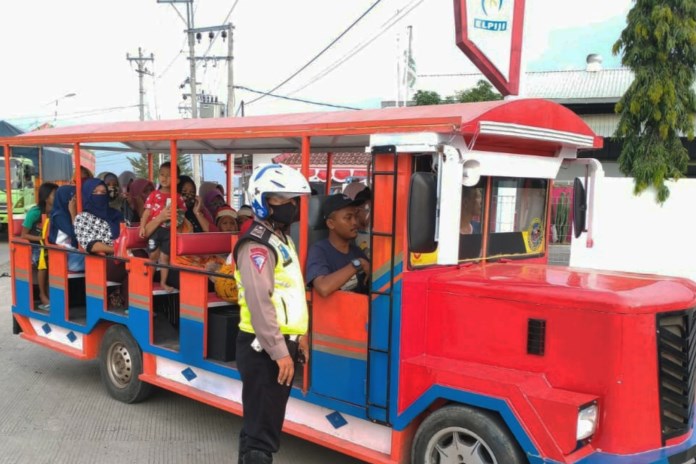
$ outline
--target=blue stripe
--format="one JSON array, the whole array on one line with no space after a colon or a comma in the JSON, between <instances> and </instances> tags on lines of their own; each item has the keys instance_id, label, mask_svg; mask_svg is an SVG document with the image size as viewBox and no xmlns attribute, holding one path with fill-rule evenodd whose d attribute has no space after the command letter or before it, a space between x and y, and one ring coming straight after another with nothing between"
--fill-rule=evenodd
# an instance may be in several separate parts
<instances>
[{"instance_id":1,"label":"blue stripe","mask_svg":"<svg viewBox=\"0 0 696 464\"><path fill-rule=\"evenodd\" d=\"M272 169L280 168L281 166L278 164L269 164L260 169L256 176L254 177L254 181L257 181L267 170Z\"/></svg>"},{"instance_id":2,"label":"blue stripe","mask_svg":"<svg viewBox=\"0 0 696 464\"><path fill-rule=\"evenodd\" d=\"M540 456L538 451L517 418L508 405L505 400L442 386L436 384L428 390L394 421L394 430L403 430L421 413L438 399L444 399L499 413L523 450L529 456Z\"/></svg>"}]
</instances>

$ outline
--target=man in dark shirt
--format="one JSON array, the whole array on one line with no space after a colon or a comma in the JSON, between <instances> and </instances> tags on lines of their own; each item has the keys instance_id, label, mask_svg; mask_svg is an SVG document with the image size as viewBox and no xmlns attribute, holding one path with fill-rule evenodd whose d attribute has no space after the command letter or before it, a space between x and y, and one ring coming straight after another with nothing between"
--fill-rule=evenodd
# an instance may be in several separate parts
<instances>
[{"instance_id":1,"label":"man in dark shirt","mask_svg":"<svg viewBox=\"0 0 696 464\"><path fill-rule=\"evenodd\" d=\"M309 249L306 266L306 281L314 287L321 296L326 297L338 289L367 294L369 286L370 264L364 252L353 243L358 233L358 221L356 207L362 204L360 200L354 200L343 194L336 194L326 198L321 211L329 231L329 237L316 243Z\"/></svg>"}]
</instances>

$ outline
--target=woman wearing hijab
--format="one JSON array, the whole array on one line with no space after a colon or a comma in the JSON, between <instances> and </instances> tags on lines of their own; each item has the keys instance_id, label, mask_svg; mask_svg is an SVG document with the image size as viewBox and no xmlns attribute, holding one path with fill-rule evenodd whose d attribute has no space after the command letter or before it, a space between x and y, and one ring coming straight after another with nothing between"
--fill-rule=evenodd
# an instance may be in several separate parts
<instances>
[{"instance_id":1,"label":"woman wearing hijab","mask_svg":"<svg viewBox=\"0 0 696 464\"><path fill-rule=\"evenodd\" d=\"M150 193L155 190L154 184L147 179L137 178L131 182L129 187L128 187L127 204L124 209L124 215L127 224L139 223L145 208L144 209L145 202Z\"/></svg>"},{"instance_id":2,"label":"woman wearing hijab","mask_svg":"<svg viewBox=\"0 0 696 464\"><path fill-rule=\"evenodd\" d=\"M118 177L118 181L122 191L124 195L127 193L131 183L135 180L137 176L131 171L126 170L122 172Z\"/></svg>"},{"instance_id":3,"label":"woman wearing hijab","mask_svg":"<svg viewBox=\"0 0 696 464\"><path fill-rule=\"evenodd\" d=\"M203 232L216 231L212 218L204 207L202 209L202 202L199 196L196 196L196 186L194 182L189 176L181 175L177 185L177 190L184 200L186 207L185 217L191 223L194 233Z\"/></svg>"},{"instance_id":4,"label":"woman wearing hijab","mask_svg":"<svg viewBox=\"0 0 696 464\"><path fill-rule=\"evenodd\" d=\"M52 209L50 213L49 233L48 238L50 243L72 250L76 250L78 244L73 225L74 218L76 215L76 207L75 186L69 185L58 187L56 191ZM76 253L68 253L68 270L71 272L84 272L84 255Z\"/></svg>"},{"instance_id":5,"label":"woman wearing hijab","mask_svg":"<svg viewBox=\"0 0 696 464\"><path fill-rule=\"evenodd\" d=\"M119 211L123 212L124 197L122 194L118 177L113 172L102 172L97 177L102 180L103 180L107 187L107 194L109 198L109 206Z\"/></svg>"},{"instance_id":6,"label":"woman wearing hijab","mask_svg":"<svg viewBox=\"0 0 696 464\"><path fill-rule=\"evenodd\" d=\"M216 217L217 213L220 208L224 206L228 206L224 198L217 189L213 189L206 194L203 198L203 203L205 207L211 216L212 217Z\"/></svg>"},{"instance_id":7,"label":"woman wearing hijab","mask_svg":"<svg viewBox=\"0 0 696 464\"><path fill-rule=\"evenodd\" d=\"M106 184L101 179L89 179L82 184L82 199L83 205L82 212L76 215L74 223L74 229L79 245L89 253L94 254L101 253L112 255L115 249L114 242L120 235L120 224L123 219L122 213L110 207ZM123 293L117 288L109 292L110 308L124 307L126 299L127 275L124 262L107 259L106 264L107 280L123 284Z\"/></svg>"}]
</instances>

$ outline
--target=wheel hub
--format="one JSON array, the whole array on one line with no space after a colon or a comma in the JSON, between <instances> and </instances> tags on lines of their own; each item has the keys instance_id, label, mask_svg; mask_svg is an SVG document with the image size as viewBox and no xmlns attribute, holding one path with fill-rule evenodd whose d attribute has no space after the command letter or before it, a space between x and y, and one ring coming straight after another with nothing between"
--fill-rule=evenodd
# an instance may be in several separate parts
<instances>
[{"instance_id":1,"label":"wheel hub","mask_svg":"<svg viewBox=\"0 0 696 464\"><path fill-rule=\"evenodd\" d=\"M132 358L124 343L117 342L112 344L108 352L108 370L109 378L116 387L121 388L126 388L129 384L132 378Z\"/></svg>"},{"instance_id":2,"label":"wheel hub","mask_svg":"<svg viewBox=\"0 0 696 464\"><path fill-rule=\"evenodd\" d=\"M494 456L486 442L477 435L470 431L461 427L449 427L441 430L431 438L427 447L426 464L498 464Z\"/></svg>"}]
</instances>

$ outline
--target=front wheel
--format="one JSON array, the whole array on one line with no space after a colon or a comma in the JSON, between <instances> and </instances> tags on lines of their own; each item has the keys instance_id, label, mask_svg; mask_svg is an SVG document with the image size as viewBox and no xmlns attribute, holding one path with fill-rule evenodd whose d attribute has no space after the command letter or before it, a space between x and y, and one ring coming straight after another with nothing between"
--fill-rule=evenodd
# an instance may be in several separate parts
<instances>
[{"instance_id":1,"label":"front wheel","mask_svg":"<svg viewBox=\"0 0 696 464\"><path fill-rule=\"evenodd\" d=\"M101 380L110 396L123 403L137 403L147 398L152 392L152 385L141 381L138 377L143 371L142 353L139 346L126 328L120 325L113 325L105 332L100 349L100 368Z\"/></svg>"},{"instance_id":2,"label":"front wheel","mask_svg":"<svg viewBox=\"0 0 696 464\"><path fill-rule=\"evenodd\" d=\"M420 425L414 439L411 460L411 464L527 464L527 459L512 435L502 422L495 416L487 412L463 406L446 406L433 413Z\"/></svg>"}]
</instances>

